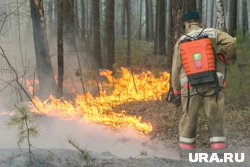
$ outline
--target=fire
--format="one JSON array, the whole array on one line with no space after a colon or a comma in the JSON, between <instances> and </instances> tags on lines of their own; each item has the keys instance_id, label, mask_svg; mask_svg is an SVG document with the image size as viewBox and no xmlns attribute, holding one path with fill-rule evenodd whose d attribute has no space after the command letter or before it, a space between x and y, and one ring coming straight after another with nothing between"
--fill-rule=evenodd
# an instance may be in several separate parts
<instances>
[{"instance_id":1,"label":"fire","mask_svg":"<svg viewBox=\"0 0 250 167\"><path fill-rule=\"evenodd\" d=\"M34 89L35 85L38 85L39 81L37 80L32 80L34 81L29 80L25 80L25 83L28 89L28 91L33 97L34 93L35 90Z\"/></svg>"},{"instance_id":2,"label":"fire","mask_svg":"<svg viewBox=\"0 0 250 167\"><path fill-rule=\"evenodd\" d=\"M143 122L141 117L134 116L128 115L126 111L115 112L113 109L116 106L124 104L128 102L156 100L161 98L162 93L169 91L169 73L165 72L162 72L159 77L155 77L150 71L143 72L138 74L134 74L126 68L121 68L119 77L113 77L112 72L107 70L100 72L100 75L106 78L107 82L98 83L100 92L98 96L94 96L90 93L82 94L77 95L75 99L71 101L69 100L58 99L51 95L46 101L41 101L38 97L34 97L33 100L39 110L31 106L31 111L36 113L49 115L52 116L57 116L63 118L67 118L71 119L80 118L88 122L93 122L105 125L116 129L120 129L128 127L136 130L141 133L147 134L151 132L153 129L152 125L148 122Z\"/></svg>"}]
</instances>

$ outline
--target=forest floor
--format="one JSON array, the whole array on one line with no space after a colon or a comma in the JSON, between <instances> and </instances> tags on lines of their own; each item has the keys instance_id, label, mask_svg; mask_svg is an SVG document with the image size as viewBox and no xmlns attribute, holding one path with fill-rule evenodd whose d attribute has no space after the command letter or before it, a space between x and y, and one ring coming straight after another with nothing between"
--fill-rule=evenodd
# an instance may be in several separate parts
<instances>
[{"instance_id":1,"label":"forest floor","mask_svg":"<svg viewBox=\"0 0 250 167\"><path fill-rule=\"evenodd\" d=\"M77 151L62 149L53 149L48 151L44 150L38 150L34 151L35 156L33 162L33 167L247 167L250 162L238 163L191 163L187 161L179 161L170 159L153 157L155 158L138 158L122 159L113 155L108 152L102 153L103 154L90 153L90 158L86 160L82 160ZM9 150L0 150L0 167L27 167L27 150L21 150L23 151L13 149Z\"/></svg>"},{"instance_id":2,"label":"forest floor","mask_svg":"<svg viewBox=\"0 0 250 167\"><path fill-rule=\"evenodd\" d=\"M189 167L194 166L249 166L250 161L247 155L246 162L239 164L212 164L200 163L196 164L185 161L180 161L179 156L177 159L178 153L177 147L178 139L178 123L182 114L180 108L176 108L171 104L168 103L164 100L158 100L154 101L147 101L128 103L113 109L119 111L126 108L126 110L132 115L142 116L142 120L151 122L155 130L150 135L150 140L163 142L168 150L175 150L169 154L174 154L174 155L162 157L163 156L143 155L133 156L125 158L115 154L107 148L102 152L88 151L88 157L82 158L77 150L62 148L51 148L33 149L34 157L34 167L55 167L59 166L72 167L84 166L89 167L153 167L164 166L169 167L176 166L180 167L185 166ZM249 110L241 111L233 111L227 110L228 135L229 141L228 139L229 148L235 151L244 152L250 156L250 123ZM7 146L5 148L0 150L0 167L6 167L13 166L17 167L26 165L28 156L28 149L12 149ZM205 115L201 113L198 122L197 142L198 148L208 149L209 147L207 121ZM101 134L95 137L104 143L106 139L105 134ZM131 149L134 147L126 143L129 138L122 138L122 143ZM59 128L66 125L59 123L61 124L52 123L50 128L58 127ZM45 118L42 123L43 124L54 122L51 118ZM53 139L49 138L47 134L45 139L41 136L41 140L46 143ZM78 131L80 131L68 124L66 126L72 130L72 128ZM89 135L83 127L84 135L89 136ZM82 145L81 137L77 139ZM4 144L0 139L1 143L0 149ZM58 138L63 138L60 136L55 136ZM11 140L16 140L14 136ZM65 132L68 129L63 128ZM52 132L59 130L55 129ZM55 143L61 143L59 141ZM1 128L2 133L3 135L3 131ZM108 147L113 147L112 145Z\"/></svg>"},{"instance_id":3,"label":"forest floor","mask_svg":"<svg viewBox=\"0 0 250 167\"><path fill-rule=\"evenodd\" d=\"M163 158L156 158L158 157L150 158L138 158L122 159L118 157L107 152L99 154L94 153L90 153L89 158L84 160L77 151L70 150L64 149L52 149L50 150L38 150L34 151L34 157L33 166L36 167L247 167L250 162L238 163L191 163L187 161L180 161ZM22 150L22 151L14 149L10 149L6 150L0 150L0 167L27 167L27 150Z\"/></svg>"},{"instance_id":4,"label":"forest floor","mask_svg":"<svg viewBox=\"0 0 250 167\"><path fill-rule=\"evenodd\" d=\"M148 135L146 142L153 142L145 148L140 146L145 145L145 141L139 137L134 138L126 134L116 136L116 134L97 127L87 129L85 125L80 127L70 123L58 122L49 118L45 118L39 123L47 131L44 135L42 131L39 137L39 142L33 142L34 146L38 147L43 149L33 148L34 158L34 166L37 167L65 167L141 167L164 167L218 166L250 166L250 114L250 107L245 107L240 109L227 102L226 109L226 115L228 138L228 147L232 150L247 153L247 160L242 164L205 164L201 163L195 164L180 160L178 148L178 124L182 114L181 108L176 108L173 104L167 103L163 96L163 100L147 101L140 101L125 103L112 109L118 112L122 110L126 110L128 114L132 115L141 116L143 122L150 122L153 127L153 132ZM28 156L27 149L18 149L11 147L16 141L16 133L5 128L1 125L0 128L0 134L8 134L0 136L0 167L4 167L15 166L13 167L25 166L26 161ZM200 112L198 119L196 144L199 149L209 150L209 140L207 120L206 116L204 112ZM80 155L78 151L71 146L64 146L65 139L68 132L73 132L72 136L81 145L87 145L87 150L89 150L89 154L88 158L83 159ZM247 98L238 98L245 106L250 106ZM236 90L241 94L249 89L238 89L233 87L232 90ZM154 149L154 141L160 142L160 145L156 144L158 149ZM229 92L228 96L236 96L235 93ZM127 156L119 155L119 152L125 152ZM163 150L167 151L164 154L156 152ZM236 82L231 85L237 85L239 79L236 78ZM0 124L4 124L2 119L0 115ZM139 152L144 149L149 152ZM237 74L233 78L241 75ZM245 83L241 88L247 85ZM150 58L148 62L152 62ZM141 64L148 64L144 62ZM151 152L153 147L154 151ZM153 67L147 67L150 69ZM92 133L95 133L94 137Z\"/></svg>"},{"instance_id":5,"label":"forest floor","mask_svg":"<svg viewBox=\"0 0 250 167\"><path fill-rule=\"evenodd\" d=\"M127 104L121 106L122 110L126 108L131 114L139 115L137 116L142 115L144 120L151 122L155 130L152 134L152 138L157 138L158 140L170 142L175 145L178 143L178 124L182 114L181 108L176 108L171 104L164 100L157 100L159 101L138 102ZM237 146L246 147L250 147L250 113L249 115L250 109L245 107L245 110L231 110L229 104L226 107L226 122L228 137L228 146L231 147ZM209 135L208 130L207 119L205 113L199 113L197 128L197 138L196 143L198 148L209 148Z\"/></svg>"}]
</instances>

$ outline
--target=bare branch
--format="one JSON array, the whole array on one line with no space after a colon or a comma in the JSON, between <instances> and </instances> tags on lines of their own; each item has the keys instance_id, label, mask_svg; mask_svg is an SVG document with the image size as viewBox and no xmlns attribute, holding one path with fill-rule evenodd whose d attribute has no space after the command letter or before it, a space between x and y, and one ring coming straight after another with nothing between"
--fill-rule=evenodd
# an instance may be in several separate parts
<instances>
[{"instance_id":1,"label":"bare branch","mask_svg":"<svg viewBox=\"0 0 250 167\"><path fill-rule=\"evenodd\" d=\"M21 6L19 6L14 10L8 14L5 14L5 19L4 17L3 22L0 29L0 34L2 32L3 28L8 17L13 14L18 10L20 9L18 8L20 8L28 1L26 0L24 2L19 5Z\"/></svg>"},{"instance_id":2,"label":"bare branch","mask_svg":"<svg viewBox=\"0 0 250 167\"><path fill-rule=\"evenodd\" d=\"M15 69L10 62L7 57L2 47L0 45L0 49L2 53L0 53L1 55L4 59L8 65L9 67L13 72L15 76L15 80L17 84L24 93L26 96L38 111L39 109L33 101L31 97L24 87L23 86L19 81L19 77Z\"/></svg>"}]
</instances>

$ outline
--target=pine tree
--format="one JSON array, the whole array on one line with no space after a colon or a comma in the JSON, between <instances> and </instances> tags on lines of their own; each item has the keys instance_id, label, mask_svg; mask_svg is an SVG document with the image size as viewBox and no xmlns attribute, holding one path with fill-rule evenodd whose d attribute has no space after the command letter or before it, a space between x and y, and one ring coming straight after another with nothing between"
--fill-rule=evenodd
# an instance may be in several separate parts
<instances>
[{"instance_id":1,"label":"pine tree","mask_svg":"<svg viewBox=\"0 0 250 167\"><path fill-rule=\"evenodd\" d=\"M56 86L54 76L54 74L51 61L49 52L49 48L47 36L46 23L45 21L43 4L41 0L30 0L31 14L33 30L34 43L35 47L36 59L37 70L38 80L39 78L40 95L41 97L46 98L52 93L52 95L55 91Z\"/></svg>"}]
</instances>

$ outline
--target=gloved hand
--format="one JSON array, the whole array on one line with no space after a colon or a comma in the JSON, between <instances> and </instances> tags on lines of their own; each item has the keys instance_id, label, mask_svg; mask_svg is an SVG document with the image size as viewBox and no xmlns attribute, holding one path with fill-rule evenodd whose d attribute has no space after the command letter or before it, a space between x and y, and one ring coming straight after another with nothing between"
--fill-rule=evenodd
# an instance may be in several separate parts
<instances>
[{"instance_id":1,"label":"gloved hand","mask_svg":"<svg viewBox=\"0 0 250 167\"><path fill-rule=\"evenodd\" d=\"M171 87L166 98L166 100L170 103L172 103L177 107L181 106L181 95L175 95L172 88Z\"/></svg>"},{"instance_id":2,"label":"gloved hand","mask_svg":"<svg viewBox=\"0 0 250 167\"><path fill-rule=\"evenodd\" d=\"M166 100L167 101L170 103L172 103L173 99L174 101L175 96L173 90L173 89L171 86L170 88L167 95Z\"/></svg>"},{"instance_id":3,"label":"gloved hand","mask_svg":"<svg viewBox=\"0 0 250 167\"><path fill-rule=\"evenodd\" d=\"M175 95L175 96L172 102L175 106L176 108L177 106L177 108L181 106L181 95Z\"/></svg>"}]
</instances>

